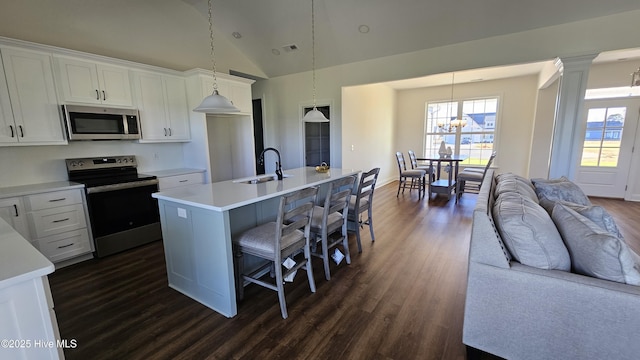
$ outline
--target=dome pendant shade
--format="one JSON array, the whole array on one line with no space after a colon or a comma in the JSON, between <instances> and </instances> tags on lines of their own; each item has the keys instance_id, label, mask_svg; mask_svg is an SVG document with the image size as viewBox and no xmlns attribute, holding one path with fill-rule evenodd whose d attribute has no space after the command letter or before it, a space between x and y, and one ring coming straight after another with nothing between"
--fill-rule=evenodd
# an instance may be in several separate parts
<instances>
[{"instance_id":1,"label":"dome pendant shade","mask_svg":"<svg viewBox=\"0 0 640 360\"><path fill-rule=\"evenodd\" d=\"M238 108L234 106L232 102L223 96L219 95L217 88L211 95L204 98L200 105L192 111L211 114L220 114L236 112L241 112Z\"/></svg>"},{"instance_id":2,"label":"dome pendant shade","mask_svg":"<svg viewBox=\"0 0 640 360\"><path fill-rule=\"evenodd\" d=\"M308 112L307 112L303 118L303 121L308 122L329 122L329 118L328 120L322 112L320 112L314 105L314 108Z\"/></svg>"}]
</instances>

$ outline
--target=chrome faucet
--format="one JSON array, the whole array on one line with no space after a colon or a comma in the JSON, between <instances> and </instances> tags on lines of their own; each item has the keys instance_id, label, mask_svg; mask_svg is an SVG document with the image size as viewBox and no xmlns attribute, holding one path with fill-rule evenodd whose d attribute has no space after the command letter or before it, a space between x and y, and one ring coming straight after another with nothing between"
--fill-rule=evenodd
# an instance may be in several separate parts
<instances>
[{"instance_id":1,"label":"chrome faucet","mask_svg":"<svg viewBox=\"0 0 640 360\"><path fill-rule=\"evenodd\" d=\"M264 156L265 152L270 151L274 151L278 157L278 161L276 163L276 168L277 168L275 172L277 176L278 180L283 180L283 176L281 164L281 158L280 154L278 150L272 147L269 147L264 149L261 153L259 157L259 161L260 165L264 165Z\"/></svg>"}]
</instances>

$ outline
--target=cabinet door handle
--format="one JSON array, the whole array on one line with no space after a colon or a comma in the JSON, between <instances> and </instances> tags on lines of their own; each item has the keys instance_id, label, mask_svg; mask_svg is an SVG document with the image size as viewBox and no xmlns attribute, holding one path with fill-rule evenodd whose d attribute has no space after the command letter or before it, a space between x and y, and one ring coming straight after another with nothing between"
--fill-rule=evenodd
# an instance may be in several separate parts
<instances>
[{"instance_id":1,"label":"cabinet door handle","mask_svg":"<svg viewBox=\"0 0 640 360\"><path fill-rule=\"evenodd\" d=\"M98 89L94 90L96 91L96 100L100 100L99 91Z\"/></svg>"},{"instance_id":2,"label":"cabinet door handle","mask_svg":"<svg viewBox=\"0 0 640 360\"><path fill-rule=\"evenodd\" d=\"M20 130L21 137L24 138L24 133L23 126L21 125L18 126Z\"/></svg>"},{"instance_id":3,"label":"cabinet door handle","mask_svg":"<svg viewBox=\"0 0 640 360\"><path fill-rule=\"evenodd\" d=\"M12 139L15 135L15 134L14 130L13 125L9 125L11 133L11 137Z\"/></svg>"},{"instance_id":4,"label":"cabinet door handle","mask_svg":"<svg viewBox=\"0 0 640 360\"><path fill-rule=\"evenodd\" d=\"M63 201L67 199L65 198L58 198L56 199L50 199L49 202L54 202Z\"/></svg>"},{"instance_id":5,"label":"cabinet door handle","mask_svg":"<svg viewBox=\"0 0 640 360\"><path fill-rule=\"evenodd\" d=\"M183 179L185 180L179 180L180 183L188 182L190 180L187 179Z\"/></svg>"},{"instance_id":6,"label":"cabinet door handle","mask_svg":"<svg viewBox=\"0 0 640 360\"><path fill-rule=\"evenodd\" d=\"M164 130L164 136L167 136L167 128L163 128Z\"/></svg>"},{"instance_id":7,"label":"cabinet door handle","mask_svg":"<svg viewBox=\"0 0 640 360\"><path fill-rule=\"evenodd\" d=\"M15 213L15 217L19 217L18 208L16 204L13 205Z\"/></svg>"},{"instance_id":8,"label":"cabinet door handle","mask_svg":"<svg viewBox=\"0 0 640 360\"><path fill-rule=\"evenodd\" d=\"M172 132L171 128L168 128L169 136L172 136Z\"/></svg>"},{"instance_id":9,"label":"cabinet door handle","mask_svg":"<svg viewBox=\"0 0 640 360\"><path fill-rule=\"evenodd\" d=\"M60 249L72 246L74 245L74 243L70 243L70 244L59 246L56 248Z\"/></svg>"},{"instance_id":10,"label":"cabinet door handle","mask_svg":"<svg viewBox=\"0 0 640 360\"><path fill-rule=\"evenodd\" d=\"M54 220L51 222L55 223L57 223L64 222L70 220L70 218L66 218L62 219Z\"/></svg>"},{"instance_id":11,"label":"cabinet door handle","mask_svg":"<svg viewBox=\"0 0 640 360\"><path fill-rule=\"evenodd\" d=\"M106 100L106 94L104 90L102 90L103 98L103 100Z\"/></svg>"}]
</instances>

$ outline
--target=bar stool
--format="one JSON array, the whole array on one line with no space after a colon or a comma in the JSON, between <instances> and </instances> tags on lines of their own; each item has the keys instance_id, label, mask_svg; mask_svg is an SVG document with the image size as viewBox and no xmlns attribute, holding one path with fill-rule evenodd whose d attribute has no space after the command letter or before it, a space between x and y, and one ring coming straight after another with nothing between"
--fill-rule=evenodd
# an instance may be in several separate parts
<instances>
[{"instance_id":1,"label":"bar stool","mask_svg":"<svg viewBox=\"0 0 640 360\"><path fill-rule=\"evenodd\" d=\"M312 247L312 255L323 259L325 275L326 280L330 280L329 255L329 249L333 248L341 244L345 253L346 263L350 265L351 261L348 243L347 228L347 221L349 201L356 180L356 176L350 176L330 182L323 206L314 206L311 224L311 230L313 242ZM338 236L330 238L332 234L338 234ZM317 242L322 246L317 250Z\"/></svg>"},{"instance_id":2,"label":"bar stool","mask_svg":"<svg viewBox=\"0 0 640 360\"><path fill-rule=\"evenodd\" d=\"M239 299L244 298L244 280L263 286L272 290L277 291L281 310L282 317L286 319L288 315L284 291L284 278L301 268L306 270L310 288L313 294L316 290L310 258L310 232L311 218L318 191L318 187L310 187L282 196L280 200L276 221L262 224L241 233L233 239L234 250L236 259L236 279ZM244 274L243 257L245 253L270 261L263 266L248 274ZM300 252L304 252L304 258L297 261L295 265L283 272L283 260L294 256ZM271 266L275 273L275 284L260 279L260 275Z\"/></svg>"},{"instance_id":3,"label":"bar stool","mask_svg":"<svg viewBox=\"0 0 640 360\"><path fill-rule=\"evenodd\" d=\"M369 226L372 242L376 240L375 239L372 218L372 205L374 190L380 170L380 168L375 168L367 172L361 174L359 184L355 194L349 199L348 224L348 230L356 233L358 248L359 252L362 252L360 229L364 224ZM365 221L362 220L362 214L366 212L367 213L367 217Z\"/></svg>"}]
</instances>

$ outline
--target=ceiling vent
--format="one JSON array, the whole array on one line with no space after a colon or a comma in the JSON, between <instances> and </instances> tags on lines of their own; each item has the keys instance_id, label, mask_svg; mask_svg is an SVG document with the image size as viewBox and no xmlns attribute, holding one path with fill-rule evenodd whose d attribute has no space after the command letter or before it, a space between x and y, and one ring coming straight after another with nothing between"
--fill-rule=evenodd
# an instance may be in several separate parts
<instances>
[{"instance_id":1,"label":"ceiling vent","mask_svg":"<svg viewBox=\"0 0 640 360\"><path fill-rule=\"evenodd\" d=\"M297 45L293 44L289 44L291 45L286 45L281 48L286 52L288 52L297 51L299 49Z\"/></svg>"}]
</instances>

